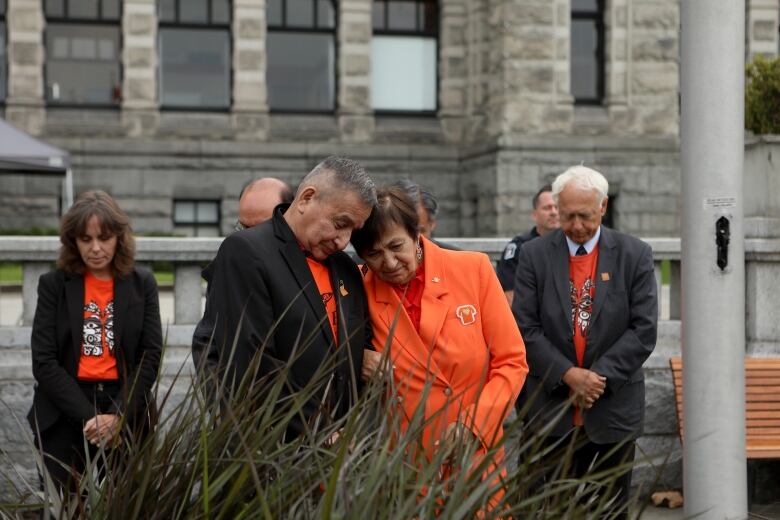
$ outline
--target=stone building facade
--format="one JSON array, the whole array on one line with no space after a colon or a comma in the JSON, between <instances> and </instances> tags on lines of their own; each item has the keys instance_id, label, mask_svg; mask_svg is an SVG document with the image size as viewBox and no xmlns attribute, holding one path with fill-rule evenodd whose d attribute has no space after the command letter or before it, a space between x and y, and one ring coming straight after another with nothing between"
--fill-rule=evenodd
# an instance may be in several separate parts
<instances>
[{"instance_id":1,"label":"stone building facade","mask_svg":"<svg viewBox=\"0 0 780 520\"><path fill-rule=\"evenodd\" d=\"M532 193L569 165L583 163L604 171L611 183L613 226L642 236L679 235L679 0L453 0L397 2L416 6L428 21L416 31L427 39L436 63L425 72L434 102L421 110L377 110L378 71L391 70L377 49L382 35L399 35L390 30L378 31L377 18L385 4L374 0L314 0L314 8L330 15L315 14L311 34L332 34L332 103L324 110L280 110L273 107L278 93L274 76L286 57L277 37L285 30L276 19L281 4L289 19L294 7L281 0L224 0L228 14L209 15L224 25L227 43L225 103L218 108L167 106L162 36L182 20L163 13L172 0L116 0L118 37L116 86L111 106L52 102L50 63L62 50L48 37L62 20L51 14L58 2L49 0L2 0L7 87L0 111L9 122L72 153L76 192L96 186L110 191L130 213L139 232L194 232L176 219L176 203L188 203L185 213L203 202L213 232L227 233L235 220L239 190L249 179L269 174L296 183L321 158L332 153L348 154L362 161L380 182L406 177L430 186L441 199L439 236L506 236L528 228ZM0 188L0 228L56 227L59 185L50 179L6 175ZM747 0L746 55L778 53L778 0ZM586 79L598 87L594 96L582 103L573 92L580 80L577 59L584 53L574 31L585 26L586 58L596 56ZM401 68L388 80L400 89L420 79ZM420 57L413 51L405 58L414 63Z\"/></svg>"}]
</instances>

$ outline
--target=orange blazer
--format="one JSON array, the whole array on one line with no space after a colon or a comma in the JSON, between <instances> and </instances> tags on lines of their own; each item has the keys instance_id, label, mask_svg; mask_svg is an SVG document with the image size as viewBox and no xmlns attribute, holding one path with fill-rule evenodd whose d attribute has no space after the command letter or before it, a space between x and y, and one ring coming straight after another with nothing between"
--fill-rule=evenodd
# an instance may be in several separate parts
<instances>
[{"instance_id":1,"label":"orange blazer","mask_svg":"<svg viewBox=\"0 0 780 520\"><path fill-rule=\"evenodd\" d=\"M425 285L422 296L420 330L418 334L392 287L369 271L364 279L373 331L373 345L378 352L390 348L389 357L393 366L394 396L401 419L401 427L405 430L419 405L424 408L425 419L431 419L423 433L423 446L429 459L435 446L449 424L458 421L466 425L481 441L483 449L494 445L503 435L502 425L524 383L528 369L523 341L503 291L488 257L482 253L445 250L422 237L424 251Z\"/></svg>"}]
</instances>

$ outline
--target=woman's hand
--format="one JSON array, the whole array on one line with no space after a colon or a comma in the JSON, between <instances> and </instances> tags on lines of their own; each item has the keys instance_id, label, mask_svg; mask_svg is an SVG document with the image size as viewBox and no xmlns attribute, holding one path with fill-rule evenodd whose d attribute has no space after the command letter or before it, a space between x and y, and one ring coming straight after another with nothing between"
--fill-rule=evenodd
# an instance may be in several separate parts
<instances>
[{"instance_id":1,"label":"woman's hand","mask_svg":"<svg viewBox=\"0 0 780 520\"><path fill-rule=\"evenodd\" d=\"M380 365L382 361L382 353L371 350L364 349L362 366L361 371L361 376L364 381L369 381L375 374L380 373Z\"/></svg>"},{"instance_id":2,"label":"woman's hand","mask_svg":"<svg viewBox=\"0 0 780 520\"><path fill-rule=\"evenodd\" d=\"M444 449L449 450L448 463L452 464L457 453L463 451L469 444L479 444L479 438L468 428L463 424L459 422L453 422L448 425L441 441L436 441L435 445L437 449Z\"/></svg>"},{"instance_id":3,"label":"woman's hand","mask_svg":"<svg viewBox=\"0 0 780 520\"><path fill-rule=\"evenodd\" d=\"M94 445L111 442L118 435L121 422L119 416L115 414L99 414L88 420L83 428L83 432L88 441Z\"/></svg>"}]
</instances>

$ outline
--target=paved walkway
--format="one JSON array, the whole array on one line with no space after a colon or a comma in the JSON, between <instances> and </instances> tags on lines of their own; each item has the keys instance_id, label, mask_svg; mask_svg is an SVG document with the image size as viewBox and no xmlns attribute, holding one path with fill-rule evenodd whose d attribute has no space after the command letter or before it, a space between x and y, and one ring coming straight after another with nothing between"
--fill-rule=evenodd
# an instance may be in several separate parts
<instances>
[{"instance_id":1,"label":"paved walkway","mask_svg":"<svg viewBox=\"0 0 780 520\"><path fill-rule=\"evenodd\" d=\"M642 520L680 520L684 519L684 514L682 508L675 509L659 508L649 505L642 513L639 519Z\"/></svg>"},{"instance_id":2,"label":"paved walkway","mask_svg":"<svg viewBox=\"0 0 780 520\"><path fill-rule=\"evenodd\" d=\"M661 508L657 508L650 505L643 512L638 520L682 520L685 518L683 508L673 509ZM753 505L749 518L752 520L780 520L780 503L765 505ZM709 517L701 517L706 520Z\"/></svg>"}]
</instances>

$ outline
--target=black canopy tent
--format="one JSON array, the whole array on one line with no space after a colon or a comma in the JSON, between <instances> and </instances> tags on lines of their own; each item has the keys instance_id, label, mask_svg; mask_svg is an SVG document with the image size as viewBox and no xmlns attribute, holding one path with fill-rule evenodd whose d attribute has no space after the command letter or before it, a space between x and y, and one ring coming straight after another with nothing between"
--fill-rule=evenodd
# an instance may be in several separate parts
<instances>
[{"instance_id":1,"label":"black canopy tent","mask_svg":"<svg viewBox=\"0 0 780 520\"><path fill-rule=\"evenodd\" d=\"M62 207L64 212L73 202L73 179L68 152L62 150L45 143L16 128L0 118L0 174L28 174L58 176L64 177L62 192Z\"/></svg>"}]
</instances>

